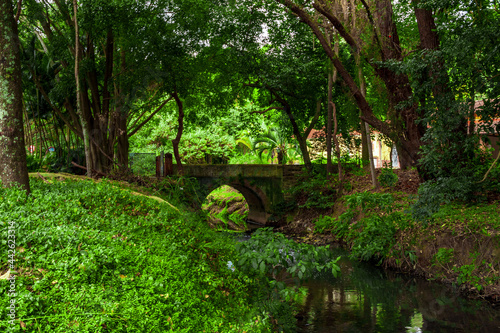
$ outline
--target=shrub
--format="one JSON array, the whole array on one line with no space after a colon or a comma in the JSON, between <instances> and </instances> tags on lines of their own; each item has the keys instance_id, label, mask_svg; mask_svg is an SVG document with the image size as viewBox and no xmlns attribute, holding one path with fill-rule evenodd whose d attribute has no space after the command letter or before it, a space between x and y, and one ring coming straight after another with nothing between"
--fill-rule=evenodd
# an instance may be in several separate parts
<instances>
[{"instance_id":1,"label":"shrub","mask_svg":"<svg viewBox=\"0 0 500 333\"><path fill-rule=\"evenodd\" d=\"M380 175L378 176L378 180L381 186L386 187L393 187L397 184L398 180L398 176L395 173L392 168L385 167L380 170Z\"/></svg>"},{"instance_id":2,"label":"shrub","mask_svg":"<svg viewBox=\"0 0 500 333\"><path fill-rule=\"evenodd\" d=\"M313 175L303 179L304 180L298 182L290 191L297 202L302 202L299 207L324 209L332 207L335 203L337 195L335 189L331 187L325 173L322 174L318 173L314 173ZM301 200L305 198L305 200Z\"/></svg>"},{"instance_id":3,"label":"shrub","mask_svg":"<svg viewBox=\"0 0 500 333\"><path fill-rule=\"evenodd\" d=\"M334 220L335 221L331 216L320 216L314 221L315 227L315 232L318 233L322 233L326 230L331 228L334 224Z\"/></svg>"},{"instance_id":4,"label":"shrub","mask_svg":"<svg viewBox=\"0 0 500 333\"><path fill-rule=\"evenodd\" d=\"M154 153L130 153L130 168L134 174L143 176L146 175L154 175L156 172L156 157Z\"/></svg>"},{"instance_id":5,"label":"shrub","mask_svg":"<svg viewBox=\"0 0 500 333\"><path fill-rule=\"evenodd\" d=\"M453 259L454 255L454 249L452 248L439 248L438 252L434 255L432 261L439 264L444 265L451 263Z\"/></svg>"},{"instance_id":6,"label":"shrub","mask_svg":"<svg viewBox=\"0 0 500 333\"><path fill-rule=\"evenodd\" d=\"M36 172L40 170L41 164L42 161L34 154L27 153L26 160L27 160L27 164L28 172Z\"/></svg>"},{"instance_id":7,"label":"shrub","mask_svg":"<svg viewBox=\"0 0 500 333\"><path fill-rule=\"evenodd\" d=\"M426 223L432 220L432 215L439 211L441 204L448 204L456 200L464 202L472 202L479 197L474 197L474 190L477 189L477 185L472 178L465 175L458 177L453 177L439 178L435 180L431 180L426 182L421 185L418 191L419 196L417 201L412 208L412 215L415 220Z\"/></svg>"},{"instance_id":8,"label":"shrub","mask_svg":"<svg viewBox=\"0 0 500 333\"><path fill-rule=\"evenodd\" d=\"M351 257L364 260L368 260L374 258L382 258L390 253L390 251L395 242L395 235L397 231L409 227L410 223L409 216L397 211L393 211L394 206L394 198L392 194L386 193L383 194L377 193L366 192L349 195L344 197L348 205L348 210L341 215L333 225L332 232L336 237L344 239L352 244L351 253ZM354 218L359 215L362 213L366 216L358 221L354 222Z\"/></svg>"},{"instance_id":9,"label":"shrub","mask_svg":"<svg viewBox=\"0 0 500 333\"><path fill-rule=\"evenodd\" d=\"M236 265L241 270L250 274L255 273L262 275L269 274L274 277L286 273L301 280L307 279L316 273L325 270L330 270L334 276L337 276L341 269L335 264L339 258L333 258L328 246L318 247L301 243L297 243L292 240L288 239L282 234L273 232L271 228L260 228L253 233L252 237L249 241L238 243L237 248L240 258Z\"/></svg>"}]
</instances>

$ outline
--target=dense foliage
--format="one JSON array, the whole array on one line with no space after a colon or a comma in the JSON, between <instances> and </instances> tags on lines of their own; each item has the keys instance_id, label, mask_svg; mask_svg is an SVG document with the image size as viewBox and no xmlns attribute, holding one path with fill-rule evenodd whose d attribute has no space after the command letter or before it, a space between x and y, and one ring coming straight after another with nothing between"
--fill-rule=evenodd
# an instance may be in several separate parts
<instances>
[{"instance_id":1,"label":"dense foliage","mask_svg":"<svg viewBox=\"0 0 500 333\"><path fill-rule=\"evenodd\" d=\"M239 256L225 235L213 233L196 215L180 212L167 204L133 194L105 181L97 183L90 181L44 181L32 179L33 194L27 199L23 191L16 188L0 190L0 206L2 245L1 268L7 267L7 222L15 223L16 271L10 270L16 277L16 315L30 331L51 332L66 332L70 331L93 332L97 329L116 332L143 331L163 332L168 331L267 331L271 325L267 310L260 307L262 296L272 303L262 292L267 289L264 276L252 277L241 271L228 269L228 260L237 261ZM2 280L0 284L1 302L0 327L6 329L10 281ZM21 328L17 321L17 331Z\"/></svg>"}]
</instances>

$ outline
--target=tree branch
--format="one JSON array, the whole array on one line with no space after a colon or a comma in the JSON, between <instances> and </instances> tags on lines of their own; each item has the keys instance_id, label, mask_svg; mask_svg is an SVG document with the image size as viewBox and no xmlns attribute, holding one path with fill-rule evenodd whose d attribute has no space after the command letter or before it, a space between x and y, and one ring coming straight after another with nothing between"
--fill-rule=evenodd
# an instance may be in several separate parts
<instances>
[{"instance_id":1,"label":"tree branch","mask_svg":"<svg viewBox=\"0 0 500 333\"><path fill-rule=\"evenodd\" d=\"M389 125L375 117L371 108L362 94L359 88L354 80L338 58L320 30L318 26L304 10L297 5L291 0L276 0L282 3L299 16L302 20L305 23L310 27L315 35L319 40L323 48L348 87L356 101L362 113L364 120L384 134L392 137L392 132Z\"/></svg>"},{"instance_id":2,"label":"tree branch","mask_svg":"<svg viewBox=\"0 0 500 333\"><path fill-rule=\"evenodd\" d=\"M357 52L359 49L359 47L354 39L347 31L339 19L330 12L325 9L325 5L324 0L316 0L318 1L313 3L313 7L321 14L325 16L332 24L338 32L351 47Z\"/></svg>"},{"instance_id":3,"label":"tree branch","mask_svg":"<svg viewBox=\"0 0 500 333\"><path fill-rule=\"evenodd\" d=\"M171 100L172 100L173 96L172 96L161 104L150 116L141 123L134 128L128 136L129 138L131 137L141 128L149 121ZM133 123L135 124L137 121Z\"/></svg>"},{"instance_id":4,"label":"tree branch","mask_svg":"<svg viewBox=\"0 0 500 333\"><path fill-rule=\"evenodd\" d=\"M382 49L382 46L379 38L378 35L375 23L373 17L373 16L369 7L365 0L361 0L361 2L365 8L369 20L373 28L374 36L376 41L379 48L380 49ZM382 51L382 56L384 56L383 52Z\"/></svg>"},{"instance_id":5,"label":"tree branch","mask_svg":"<svg viewBox=\"0 0 500 333\"><path fill-rule=\"evenodd\" d=\"M18 21L19 21L20 16L21 14L22 4L22 0L18 0L17 11L15 18L16 23Z\"/></svg>"},{"instance_id":6,"label":"tree branch","mask_svg":"<svg viewBox=\"0 0 500 333\"><path fill-rule=\"evenodd\" d=\"M276 110L284 110L284 108L282 107L271 107L267 109L262 111L253 111L249 113L254 114L264 114L271 110L275 109Z\"/></svg>"}]
</instances>

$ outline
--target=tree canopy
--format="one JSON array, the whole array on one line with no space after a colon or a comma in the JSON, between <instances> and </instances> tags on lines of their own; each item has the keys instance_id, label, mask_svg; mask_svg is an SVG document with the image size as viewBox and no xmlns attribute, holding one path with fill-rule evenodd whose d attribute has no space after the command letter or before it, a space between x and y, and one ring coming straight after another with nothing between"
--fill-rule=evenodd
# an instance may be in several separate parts
<instances>
[{"instance_id":1,"label":"tree canopy","mask_svg":"<svg viewBox=\"0 0 500 333\"><path fill-rule=\"evenodd\" d=\"M52 139L66 146L69 158L74 142L86 142L88 171L103 175L113 170L125 170L128 166L130 139L142 131L142 138L155 128L145 125L155 119L170 119L177 130L164 144L175 153L177 164L182 164L182 136L186 125L191 133L210 126L233 110L248 110L248 117L237 111L242 122L228 129L230 136L243 135L245 122L254 127L259 122L243 120L260 116L275 121L281 134L298 143L305 165L311 165L307 138L312 129L330 131L328 112L331 103L335 104L338 133L347 138L354 132L364 132L364 120L396 145L402 167L416 166L424 179L456 174L473 163L480 137L476 133L497 134L495 119L499 117L498 5L493 1L392 1L351 0L298 2L294 0L230 1L221 0L201 1L180 0L134 1L49 1L25 0L19 13L25 125L30 144ZM333 84L328 81L333 77L339 78Z\"/></svg>"}]
</instances>

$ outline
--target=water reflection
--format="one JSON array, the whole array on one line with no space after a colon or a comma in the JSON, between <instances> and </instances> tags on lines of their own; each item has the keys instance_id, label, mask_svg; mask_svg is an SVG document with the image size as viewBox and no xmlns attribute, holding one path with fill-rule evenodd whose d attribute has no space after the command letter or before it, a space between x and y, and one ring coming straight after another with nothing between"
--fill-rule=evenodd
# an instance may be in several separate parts
<instances>
[{"instance_id":1,"label":"water reflection","mask_svg":"<svg viewBox=\"0 0 500 333\"><path fill-rule=\"evenodd\" d=\"M423 279L410 278L379 269L369 264L349 261L344 255L340 265L343 273L336 279L326 274L317 277L305 285L308 289L308 294L302 301L302 309L298 316L298 332L350 332L354 333L383 332L430 332L434 333L447 332L500 332L500 309L495 309L483 302L468 300L457 296L452 289L441 284L431 283Z\"/></svg>"}]
</instances>

